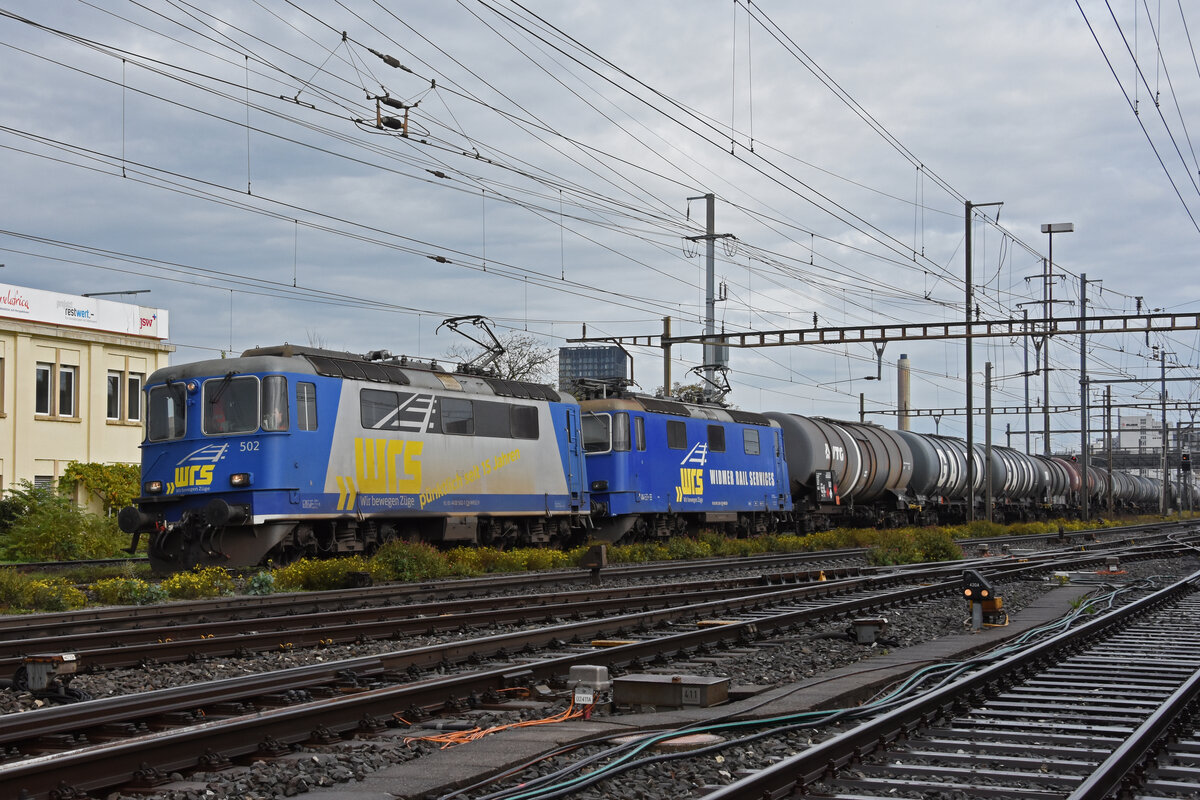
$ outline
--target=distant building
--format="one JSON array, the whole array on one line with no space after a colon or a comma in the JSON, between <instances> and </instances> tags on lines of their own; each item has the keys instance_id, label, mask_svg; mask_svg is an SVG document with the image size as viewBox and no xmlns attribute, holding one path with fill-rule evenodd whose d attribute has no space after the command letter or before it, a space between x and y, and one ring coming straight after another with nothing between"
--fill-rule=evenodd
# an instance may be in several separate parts
<instances>
[{"instance_id":1,"label":"distant building","mask_svg":"<svg viewBox=\"0 0 1200 800\"><path fill-rule=\"evenodd\" d=\"M165 310L99 299L0 284L0 493L25 479L37 485L51 485L71 461L105 463L138 463L144 416L143 388L146 376L166 364L173 347L166 344L168 321Z\"/></svg>"},{"instance_id":2,"label":"distant building","mask_svg":"<svg viewBox=\"0 0 1200 800\"><path fill-rule=\"evenodd\" d=\"M1134 416L1120 415L1117 434L1117 449L1126 452L1143 452L1162 451L1162 434L1161 421L1150 414L1143 414Z\"/></svg>"},{"instance_id":3,"label":"distant building","mask_svg":"<svg viewBox=\"0 0 1200 800\"><path fill-rule=\"evenodd\" d=\"M570 393L574 385L581 379L606 380L629 378L629 366L627 353L618 346L597 346L593 347L564 347L559 349L559 389Z\"/></svg>"}]
</instances>

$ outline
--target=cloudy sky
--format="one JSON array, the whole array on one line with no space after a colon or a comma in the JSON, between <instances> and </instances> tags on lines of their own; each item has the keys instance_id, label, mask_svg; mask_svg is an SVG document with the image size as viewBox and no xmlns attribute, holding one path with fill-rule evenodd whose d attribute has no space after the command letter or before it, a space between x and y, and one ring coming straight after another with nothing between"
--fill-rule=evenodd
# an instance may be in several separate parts
<instances>
[{"instance_id":1,"label":"cloudy sky","mask_svg":"<svg viewBox=\"0 0 1200 800\"><path fill-rule=\"evenodd\" d=\"M973 273L980 318L1041 317L1048 240L1040 224L1072 221L1076 231L1054 237L1054 315L1077 315L1081 273L1088 274L1089 314L1123 314L1142 308L1200 311L1200 167L1191 137L1200 135L1200 66L1190 42L1200 23L1171 2L1113 9L1102 3L839 2L835 3L651 1L284 2L7 2L0 0L0 175L0 282L73 293L150 289L135 301L169 310L176 362L284 342L439 358L460 341L438 324L449 316L484 314L503 332L527 331L555 348L582 336L657 336L668 316L676 336L702 332L704 269L702 195L716 196L718 327L732 332L906 321L955 321L964 315L964 202L988 203L974 223ZM730 401L740 407L856 418L862 392L868 410L896 407L895 359L911 356L915 407L963 406L964 345L893 341L882 352L882 381L870 345L731 350ZM1088 371L1095 380L1159 376L1152 345L1167 349L1173 377L1196 374L1198 335L1091 336ZM1005 339L976 344L977 407L985 361L994 364L996 405L1023 404L1024 343ZM1051 403L1078 403L1078 339L1060 336L1050 343ZM662 385L661 351L636 346L634 378L648 392ZM697 345L674 348L673 380L686 382L703 357ZM963 418L919 419L913 429L963 435ZM1119 401L1157 400L1158 386L1114 385ZM1013 415L995 420L997 440L1025 423ZM1192 383L1173 383L1170 397L1197 399ZM1055 436L1055 448L1078 448L1077 436ZM1032 377L1029 397L1042 402L1041 376ZM1054 427L1078 428L1078 416L1063 415Z\"/></svg>"}]
</instances>

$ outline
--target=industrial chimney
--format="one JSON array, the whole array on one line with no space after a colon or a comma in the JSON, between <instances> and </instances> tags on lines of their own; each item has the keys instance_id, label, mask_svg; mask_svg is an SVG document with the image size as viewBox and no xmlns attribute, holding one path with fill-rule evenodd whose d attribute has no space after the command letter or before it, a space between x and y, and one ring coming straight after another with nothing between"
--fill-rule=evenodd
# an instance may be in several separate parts
<instances>
[{"instance_id":1,"label":"industrial chimney","mask_svg":"<svg viewBox=\"0 0 1200 800\"><path fill-rule=\"evenodd\" d=\"M901 354L897 364L897 387L898 429L907 431L911 429L911 417L910 413L911 405L910 364L907 354Z\"/></svg>"}]
</instances>

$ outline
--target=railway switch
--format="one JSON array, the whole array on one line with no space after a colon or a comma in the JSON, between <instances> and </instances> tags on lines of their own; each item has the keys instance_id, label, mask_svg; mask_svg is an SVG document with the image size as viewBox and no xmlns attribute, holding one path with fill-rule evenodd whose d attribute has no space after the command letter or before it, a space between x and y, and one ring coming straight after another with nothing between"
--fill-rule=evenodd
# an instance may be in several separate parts
<instances>
[{"instance_id":1,"label":"railway switch","mask_svg":"<svg viewBox=\"0 0 1200 800\"><path fill-rule=\"evenodd\" d=\"M1004 616L1002 598L995 591L991 583L976 570L963 570L963 596L967 600L972 616L972 630L979 630L985 625L1002 624Z\"/></svg>"}]
</instances>

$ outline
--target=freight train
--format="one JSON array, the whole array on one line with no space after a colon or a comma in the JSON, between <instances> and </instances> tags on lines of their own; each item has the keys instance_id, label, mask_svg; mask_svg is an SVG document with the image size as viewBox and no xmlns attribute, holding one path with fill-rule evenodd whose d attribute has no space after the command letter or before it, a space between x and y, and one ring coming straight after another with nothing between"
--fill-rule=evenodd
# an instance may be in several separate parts
<instances>
[{"instance_id":1,"label":"freight train","mask_svg":"<svg viewBox=\"0 0 1200 800\"><path fill-rule=\"evenodd\" d=\"M151 564L160 573L207 565L236 566L369 552L395 539L452 544L566 546L591 540L613 542L660 538L714 529L740 535L777 531L811 531L838 525L930 524L967 518L966 444L957 439L777 412L763 414L621 392L582 400L542 384L500 379L477 369L454 370L377 351L362 355L287 345L247 351L237 358L202 361L159 369L147 381L140 496L118 515L120 528L133 535L132 551L146 535ZM1082 490L1079 470L1069 460L1028 455L1001 446L991 450L993 517L1010 521L1073 515ZM1094 467L1088 470L1088 492L1099 508L1109 493L1122 511L1156 510L1161 483ZM975 497L982 516L985 450L975 447Z\"/></svg>"}]
</instances>

